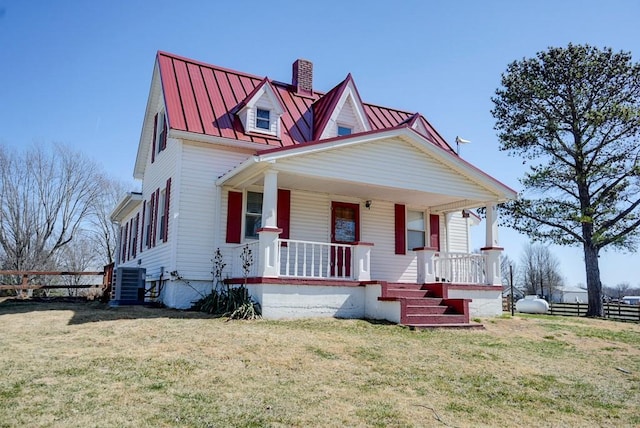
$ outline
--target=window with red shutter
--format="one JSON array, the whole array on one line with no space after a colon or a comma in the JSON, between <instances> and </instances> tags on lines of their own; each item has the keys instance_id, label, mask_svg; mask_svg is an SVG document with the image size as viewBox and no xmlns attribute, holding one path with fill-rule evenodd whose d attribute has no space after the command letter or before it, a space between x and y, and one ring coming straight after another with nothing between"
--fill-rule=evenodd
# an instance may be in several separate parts
<instances>
[{"instance_id":1,"label":"window with red shutter","mask_svg":"<svg viewBox=\"0 0 640 428\"><path fill-rule=\"evenodd\" d=\"M159 203L160 189L158 188L155 192L155 197L154 199L155 201L153 219L153 226L152 228L153 232L151 241L152 247L155 247L157 239L158 219Z\"/></svg>"},{"instance_id":2,"label":"window with red shutter","mask_svg":"<svg viewBox=\"0 0 640 428\"><path fill-rule=\"evenodd\" d=\"M143 250L143 246L145 243L146 235L148 226L148 222L146 218L146 214L147 214L146 210L147 202L143 200L142 208L143 206L142 215L142 223L141 228L140 245L139 249L141 253Z\"/></svg>"}]
</instances>

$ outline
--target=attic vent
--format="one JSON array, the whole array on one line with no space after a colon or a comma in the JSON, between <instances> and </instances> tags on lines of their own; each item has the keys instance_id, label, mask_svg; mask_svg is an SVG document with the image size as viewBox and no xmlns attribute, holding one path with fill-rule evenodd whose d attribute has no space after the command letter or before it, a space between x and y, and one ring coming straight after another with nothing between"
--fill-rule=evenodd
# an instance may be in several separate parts
<instances>
[{"instance_id":1,"label":"attic vent","mask_svg":"<svg viewBox=\"0 0 640 428\"><path fill-rule=\"evenodd\" d=\"M142 268L118 267L114 273L114 286L112 292L112 301L109 303L113 306L123 305L144 304L146 269Z\"/></svg>"},{"instance_id":2,"label":"attic vent","mask_svg":"<svg viewBox=\"0 0 640 428\"><path fill-rule=\"evenodd\" d=\"M297 93L301 93L311 95L313 90L313 66L312 62L304 59L298 59L293 64L292 83L295 87Z\"/></svg>"}]
</instances>

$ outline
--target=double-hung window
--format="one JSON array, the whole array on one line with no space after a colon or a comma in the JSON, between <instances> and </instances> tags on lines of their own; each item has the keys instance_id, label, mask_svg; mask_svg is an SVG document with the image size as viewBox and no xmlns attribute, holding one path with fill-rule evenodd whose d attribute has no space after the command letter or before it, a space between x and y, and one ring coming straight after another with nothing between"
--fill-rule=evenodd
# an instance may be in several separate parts
<instances>
[{"instance_id":1,"label":"double-hung window","mask_svg":"<svg viewBox=\"0 0 640 428\"><path fill-rule=\"evenodd\" d=\"M146 204L144 224L144 244L147 248L151 248L151 231L152 209L153 206L149 200Z\"/></svg>"},{"instance_id":2,"label":"double-hung window","mask_svg":"<svg viewBox=\"0 0 640 428\"><path fill-rule=\"evenodd\" d=\"M425 247L425 236L426 228L425 230L424 212L418 211L407 210L407 246L409 250Z\"/></svg>"},{"instance_id":3,"label":"double-hung window","mask_svg":"<svg viewBox=\"0 0 640 428\"><path fill-rule=\"evenodd\" d=\"M165 241L165 236L164 236L166 229L166 214L165 210L166 198L166 189L160 193L158 209L160 216L160 223L158 237L158 241Z\"/></svg>"},{"instance_id":4,"label":"double-hung window","mask_svg":"<svg viewBox=\"0 0 640 428\"><path fill-rule=\"evenodd\" d=\"M265 109L257 108L256 113L256 128L267 130L270 130L270 111Z\"/></svg>"},{"instance_id":5,"label":"double-hung window","mask_svg":"<svg viewBox=\"0 0 640 428\"><path fill-rule=\"evenodd\" d=\"M259 239L258 231L262 226L262 204L263 194L261 193L248 191L247 194L245 221L245 238L254 239Z\"/></svg>"}]
</instances>

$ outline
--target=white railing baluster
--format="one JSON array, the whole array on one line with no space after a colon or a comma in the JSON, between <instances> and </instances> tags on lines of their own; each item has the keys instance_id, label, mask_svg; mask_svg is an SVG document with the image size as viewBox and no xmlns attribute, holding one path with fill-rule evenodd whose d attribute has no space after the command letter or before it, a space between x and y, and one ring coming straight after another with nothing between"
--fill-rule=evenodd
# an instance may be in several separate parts
<instances>
[{"instance_id":1,"label":"white railing baluster","mask_svg":"<svg viewBox=\"0 0 640 428\"><path fill-rule=\"evenodd\" d=\"M487 263L485 255L479 254L453 253L445 253L441 252L434 260L434 273L437 280L443 282L452 282L466 284L486 284L486 267Z\"/></svg>"},{"instance_id":2,"label":"white railing baluster","mask_svg":"<svg viewBox=\"0 0 640 428\"><path fill-rule=\"evenodd\" d=\"M349 279L353 277L348 259L354 257L354 250L352 245L345 244L323 243L308 241L285 239L279 239L280 251L280 276L307 278L325 278L336 277Z\"/></svg>"}]
</instances>

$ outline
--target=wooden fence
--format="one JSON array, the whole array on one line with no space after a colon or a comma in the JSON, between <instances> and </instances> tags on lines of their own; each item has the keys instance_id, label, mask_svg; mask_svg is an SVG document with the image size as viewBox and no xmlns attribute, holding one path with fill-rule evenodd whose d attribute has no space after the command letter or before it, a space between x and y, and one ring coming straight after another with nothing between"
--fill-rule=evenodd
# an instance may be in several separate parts
<instances>
[{"instance_id":1,"label":"wooden fence","mask_svg":"<svg viewBox=\"0 0 640 428\"><path fill-rule=\"evenodd\" d=\"M615 303L605 303L603 305L604 317L615 320L626 321L640 322L640 305L630 305ZM574 303L551 303L549 313L550 315L569 316L585 316L588 310L588 304Z\"/></svg>"},{"instance_id":2,"label":"wooden fence","mask_svg":"<svg viewBox=\"0 0 640 428\"><path fill-rule=\"evenodd\" d=\"M104 290L110 285L112 274L112 265L107 265L103 271L84 271L80 272L58 271L30 271L0 270L0 278L8 276L17 276L21 278L20 284L10 284L0 283L0 290L12 290L19 294L21 294L28 290L45 289L75 289L100 288ZM57 281L52 281L50 277L61 277L64 276L101 276L100 282L91 284L84 283L80 284L62 284Z\"/></svg>"},{"instance_id":3,"label":"wooden fence","mask_svg":"<svg viewBox=\"0 0 640 428\"><path fill-rule=\"evenodd\" d=\"M623 321L640 322L640 305L631 305L616 303L603 303L604 317L610 319ZM548 314L560 316L585 316L588 310L588 304L576 303L551 303ZM511 312L510 301L508 298L503 298L503 312Z\"/></svg>"}]
</instances>

